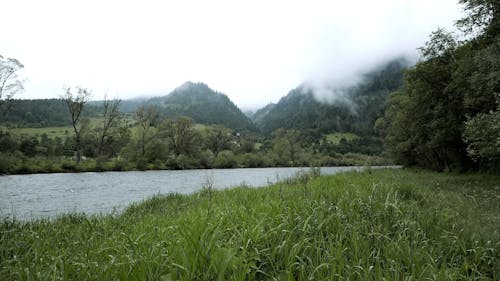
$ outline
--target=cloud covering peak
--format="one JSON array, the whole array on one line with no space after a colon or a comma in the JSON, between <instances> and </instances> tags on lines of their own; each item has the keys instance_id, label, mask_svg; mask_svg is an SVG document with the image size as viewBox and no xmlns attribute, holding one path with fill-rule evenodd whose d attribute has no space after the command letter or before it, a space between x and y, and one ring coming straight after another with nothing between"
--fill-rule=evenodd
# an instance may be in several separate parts
<instances>
[{"instance_id":1,"label":"cloud covering peak","mask_svg":"<svg viewBox=\"0 0 500 281\"><path fill-rule=\"evenodd\" d=\"M21 97L30 98L58 97L62 85L80 85L93 89L96 94L118 95L123 98L146 94L164 94L186 81L203 81L218 91L224 92L242 108L255 108L277 100L291 89L305 81L313 85L347 85L355 82L360 73L392 58L404 55L416 56L415 49L424 43L429 33L439 27L450 27L460 16L460 8L454 0L430 1L426 0L338 1L264 1L260 0L244 2L227 0L199 1L63 1L10 0L1 5L5 12L0 19L0 25L5 26L0 54L18 59L24 64L27 78L26 91Z\"/></svg>"}]
</instances>

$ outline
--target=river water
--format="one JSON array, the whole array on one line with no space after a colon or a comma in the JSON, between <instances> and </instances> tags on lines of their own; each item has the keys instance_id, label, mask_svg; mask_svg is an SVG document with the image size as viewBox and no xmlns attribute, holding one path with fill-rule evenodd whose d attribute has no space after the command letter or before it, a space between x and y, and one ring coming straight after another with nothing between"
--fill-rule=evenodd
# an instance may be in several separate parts
<instances>
[{"instance_id":1,"label":"river water","mask_svg":"<svg viewBox=\"0 0 500 281\"><path fill-rule=\"evenodd\" d=\"M301 170L305 170L309 168L245 168L238 169L185 170L181 171L146 171L86 173L44 174L0 176L0 216L25 220L36 218L52 217L66 213L104 214L121 211L131 203L146 199L156 194L179 193L188 194L199 190L208 178L213 184L213 188L222 189L243 184L255 187L263 186L292 176ZM344 171L363 169L359 167L321 167L321 174L332 174Z\"/></svg>"}]
</instances>

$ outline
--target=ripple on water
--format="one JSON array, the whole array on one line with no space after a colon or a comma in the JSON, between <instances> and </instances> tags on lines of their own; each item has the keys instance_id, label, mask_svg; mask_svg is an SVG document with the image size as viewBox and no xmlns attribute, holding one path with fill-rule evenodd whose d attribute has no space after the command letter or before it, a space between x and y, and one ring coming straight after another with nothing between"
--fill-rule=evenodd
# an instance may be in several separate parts
<instances>
[{"instance_id":1,"label":"ripple on water","mask_svg":"<svg viewBox=\"0 0 500 281\"><path fill-rule=\"evenodd\" d=\"M301 168L253 168L246 169L166 171L85 173L22 175L4 176L0 178L0 215L28 219L32 218L51 217L70 212L84 212L88 214L109 213L123 209L131 203L145 199L157 194L165 194L174 192L186 194L199 190L208 177L212 179L215 188L221 189L239 185L243 182L247 185L256 187L266 185L270 182L289 177L301 170ZM362 169L359 167L326 167L321 169L323 174L331 174L347 170Z\"/></svg>"}]
</instances>

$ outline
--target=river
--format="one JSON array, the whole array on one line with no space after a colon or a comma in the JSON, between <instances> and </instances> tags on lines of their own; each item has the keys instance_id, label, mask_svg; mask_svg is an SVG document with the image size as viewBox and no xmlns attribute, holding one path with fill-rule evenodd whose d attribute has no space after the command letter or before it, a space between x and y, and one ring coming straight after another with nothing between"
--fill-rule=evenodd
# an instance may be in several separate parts
<instances>
[{"instance_id":1,"label":"river","mask_svg":"<svg viewBox=\"0 0 500 281\"><path fill-rule=\"evenodd\" d=\"M221 169L170 171L147 171L84 173L44 174L22 175L0 176L0 217L7 217L22 220L51 217L66 213L104 214L113 213L118 213L131 203L146 199L156 194L179 193L188 194L199 190L209 178L215 189L222 189L243 184L254 187L260 187L292 176L302 169L306 170L309 168L244 168L242 169ZM363 169L360 167L321 167L321 174L332 174L344 171Z\"/></svg>"}]
</instances>

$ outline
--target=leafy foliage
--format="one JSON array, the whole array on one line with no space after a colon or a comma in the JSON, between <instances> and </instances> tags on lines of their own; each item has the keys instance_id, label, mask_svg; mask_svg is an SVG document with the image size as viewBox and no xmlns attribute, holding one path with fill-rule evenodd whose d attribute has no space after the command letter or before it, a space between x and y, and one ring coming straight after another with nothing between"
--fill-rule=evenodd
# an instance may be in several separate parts
<instances>
[{"instance_id":1,"label":"leafy foliage","mask_svg":"<svg viewBox=\"0 0 500 281\"><path fill-rule=\"evenodd\" d=\"M482 166L489 167L494 167L500 160L500 93L497 98L497 110L486 113L480 113L466 122L464 137L466 143L468 144L467 149L468 154L475 161L480 162Z\"/></svg>"},{"instance_id":2,"label":"leafy foliage","mask_svg":"<svg viewBox=\"0 0 500 281\"><path fill-rule=\"evenodd\" d=\"M500 35L498 28L498 2L485 0L473 1L462 1L470 17L458 24L471 24L482 27L482 34L466 42L457 42L452 35L440 30L432 34L430 40L422 49L423 60L406 72L404 88L401 92L392 94L383 118L377 121L377 128L384 134L388 151L398 162L408 165L417 165L437 170L461 170L475 168L491 168L492 161L472 161L471 157L477 160L495 159L494 152L496 148L495 139L499 132L496 122L495 94L500 92ZM464 137L469 143L464 143ZM479 157L482 152L485 157Z\"/></svg>"}]
</instances>

